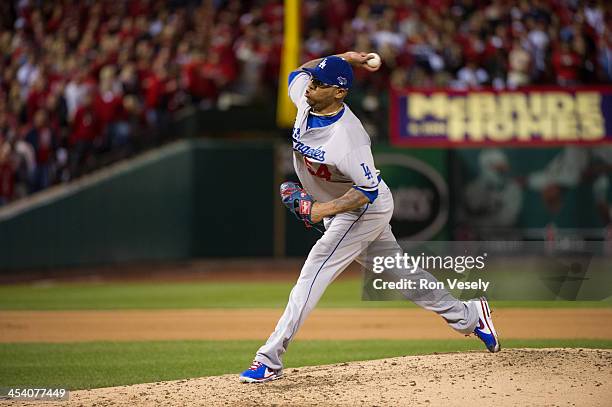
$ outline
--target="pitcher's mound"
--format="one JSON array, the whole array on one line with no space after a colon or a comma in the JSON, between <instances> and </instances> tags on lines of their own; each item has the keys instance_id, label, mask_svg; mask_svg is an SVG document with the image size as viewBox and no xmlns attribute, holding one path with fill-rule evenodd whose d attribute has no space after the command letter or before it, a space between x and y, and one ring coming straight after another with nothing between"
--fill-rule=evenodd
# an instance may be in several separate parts
<instances>
[{"instance_id":1,"label":"pitcher's mound","mask_svg":"<svg viewBox=\"0 0 612 407\"><path fill-rule=\"evenodd\" d=\"M574 349L506 349L497 354L474 352L413 356L294 369L286 369L282 379L262 384L242 384L238 382L238 372L232 375L75 392L71 394L70 405L168 405L222 405L235 406L289 405L400 406L464 406L469 405L492 406L609 406L612 399L612 350Z\"/></svg>"}]
</instances>

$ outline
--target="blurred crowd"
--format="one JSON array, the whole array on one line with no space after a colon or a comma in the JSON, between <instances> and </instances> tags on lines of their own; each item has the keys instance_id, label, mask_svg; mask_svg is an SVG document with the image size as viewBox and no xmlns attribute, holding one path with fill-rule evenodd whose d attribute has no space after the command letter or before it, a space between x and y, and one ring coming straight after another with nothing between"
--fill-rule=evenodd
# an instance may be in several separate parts
<instances>
[{"instance_id":1,"label":"blurred crowd","mask_svg":"<svg viewBox=\"0 0 612 407\"><path fill-rule=\"evenodd\" d=\"M74 0L52 1L20 0L0 3L0 159L0 205L58 183L73 179L111 159L128 155L151 143L167 128L175 112L189 105L206 109L215 106L223 92L241 88L245 98L257 90L252 85L263 80L270 88L277 79L282 34L283 2L268 2L245 10L244 2L182 1L86 1Z\"/></svg>"},{"instance_id":2,"label":"blurred crowd","mask_svg":"<svg viewBox=\"0 0 612 407\"><path fill-rule=\"evenodd\" d=\"M232 106L266 103L276 94L282 44L283 1L196 0L58 1L13 0L0 3L0 205L57 183L67 181L103 164L105 159L117 159L156 142L177 111L186 107L227 109ZM379 111L387 88L405 86L471 88L486 86L513 88L533 84L578 85L612 83L612 10L609 2L569 0L406 0L335 1L302 0L303 61L351 49L380 52L385 64L377 76L356 70L357 93L362 95L358 108L373 116Z\"/></svg>"},{"instance_id":3,"label":"blurred crowd","mask_svg":"<svg viewBox=\"0 0 612 407\"><path fill-rule=\"evenodd\" d=\"M376 49L384 60L392 86L446 87L470 89L488 86L499 88L514 88L530 85L570 85L612 83L612 2L600 0L408 0L404 1L381 1L363 2L355 7L355 15L344 20L337 38L341 39L341 44L333 44L332 49L352 44L359 49ZM321 46L321 34L315 31L305 46L317 44L312 50L316 52Z\"/></svg>"}]
</instances>

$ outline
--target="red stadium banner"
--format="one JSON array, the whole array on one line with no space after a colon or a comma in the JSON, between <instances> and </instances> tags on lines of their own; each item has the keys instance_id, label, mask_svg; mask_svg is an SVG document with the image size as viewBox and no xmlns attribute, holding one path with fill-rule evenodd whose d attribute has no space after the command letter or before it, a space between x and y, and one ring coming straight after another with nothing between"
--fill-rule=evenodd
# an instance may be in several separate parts
<instances>
[{"instance_id":1,"label":"red stadium banner","mask_svg":"<svg viewBox=\"0 0 612 407\"><path fill-rule=\"evenodd\" d=\"M487 145L522 146L546 146L566 144L592 144L612 142L612 87L586 87L574 88L532 87L511 91L489 90L468 91L446 90L424 90L410 89L391 92L390 114L391 144L399 146L426 147L480 146Z\"/></svg>"}]
</instances>

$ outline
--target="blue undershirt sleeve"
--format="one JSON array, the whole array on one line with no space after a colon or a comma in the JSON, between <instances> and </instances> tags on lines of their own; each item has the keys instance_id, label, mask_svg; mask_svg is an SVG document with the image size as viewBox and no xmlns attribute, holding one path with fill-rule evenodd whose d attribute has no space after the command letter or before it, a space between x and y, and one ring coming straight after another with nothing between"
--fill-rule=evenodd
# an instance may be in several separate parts
<instances>
[{"instance_id":1,"label":"blue undershirt sleeve","mask_svg":"<svg viewBox=\"0 0 612 407\"><path fill-rule=\"evenodd\" d=\"M377 197L378 195L378 189L371 190L369 191L361 188L357 186L353 186L353 188L361 192L368 198L370 203L373 203Z\"/></svg>"}]
</instances>

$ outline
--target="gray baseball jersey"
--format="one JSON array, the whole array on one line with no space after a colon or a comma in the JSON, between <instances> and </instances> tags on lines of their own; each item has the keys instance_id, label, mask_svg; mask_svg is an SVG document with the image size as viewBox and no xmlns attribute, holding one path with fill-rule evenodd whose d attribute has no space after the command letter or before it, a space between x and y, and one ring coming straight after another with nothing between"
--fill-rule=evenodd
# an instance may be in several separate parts
<instances>
[{"instance_id":1,"label":"gray baseball jersey","mask_svg":"<svg viewBox=\"0 0 612 407\"><path fill-rule=\"evenodd\" d=\"M313 115L304 95L310 80L309 72L297 72L290 74L289 95L298 108L293 134L294 166L302 185L318 201L328 201L340 197L351 188L356 188L365 194L371 202L360 208L324 219L325 232L312 248L302 269L298 280L292 290L285 310L268 340L257 352L254 359L276 370L282 370L282 356L301 325L314 308L328 286L354 260L366 265L365 249L369 243L377 241L390 242L382 246L393 252L401 251L389 224L393 211L393 200L390 190L376 171L370 147L370 138L358 119L346 104L334 117L320 117ZM409 299L421 298L417 303L422 307L433 311L443 317L451 327L462 333L467 334L473 332L478 320L478 312L473 303L464 303L454 298L445 290L438 289L421 293L413 289L403 294ZM415 273L402 276L415 280L424 279L436 281L432 275L418 268ZM369 252L366 256L389 255L385 252L374 253Z\"/></svg>"},{"instance_id":2,"label":"gray baseball jersey","mask_svg":"<svg viewBox=\"0 0 612 407\"><path fill-rule=\"evenodd\" d=\"M313 118L304 94L310 80L310 75L306 72L300 72L292 78L288 93L298 109L293 132L294 168L304 188L318 201L327 202L344 195L352 186L366 192L376 191L379 181L370 146L370 138L359 120L345 103L337 116L329 118Z\"/></svg>"}]
</instances>

